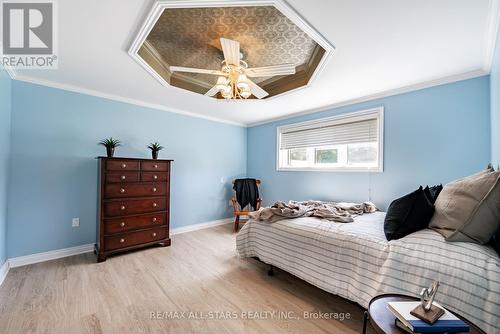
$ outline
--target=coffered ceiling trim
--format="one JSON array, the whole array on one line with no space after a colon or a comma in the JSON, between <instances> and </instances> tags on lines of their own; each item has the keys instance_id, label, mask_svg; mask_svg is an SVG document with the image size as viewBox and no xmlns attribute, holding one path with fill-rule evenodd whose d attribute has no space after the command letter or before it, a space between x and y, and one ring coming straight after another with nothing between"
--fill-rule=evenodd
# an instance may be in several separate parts
<instances>
[{"instance_id":1,"label":"coffered ceiling trim","mask_svg":"<svg viewBox=\"0 0 500 334\"><path fill-rule=\"evenodd\" d=\"M164 76L158 74L156 70L140 55L140 49L146 41L146 39L165 9L182 8L232 7L255 6L273 6L277 9L324 49L324 53L313 72L309 74L308 80L306 84L271 97L265 100L270 100L291 92L308 87L313 83L315 78L321 71L332 55L335 47L310 25L291 7L283 0L229 1L206 1L178 0L174 1L164 0L160 0L155 2L144 23L140 29L129 50L128 54L141 66L158 81L163 85L167 87L175 87L165 80ZM163 67L162 70L169 70Z\"/></svg>"}]
</instances>

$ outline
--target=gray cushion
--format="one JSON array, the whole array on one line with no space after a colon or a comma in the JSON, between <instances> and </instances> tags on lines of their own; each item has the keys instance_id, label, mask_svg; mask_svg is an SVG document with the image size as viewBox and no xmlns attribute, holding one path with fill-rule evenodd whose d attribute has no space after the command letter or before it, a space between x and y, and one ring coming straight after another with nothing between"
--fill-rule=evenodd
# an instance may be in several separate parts
<instances>
[{"instance_id":1,"label":"gray cushion","mask_svg":"<svg viewBox=\"0 0 500 334\"><path fill-rule=\"evenodd\" d=\"M465 178L448 183L444 188L438 197L435 204L435 213L429 225L429 227L434 229L443 235L447 241L460 242L473 242L481 244L487 243L498 228L500 223L500 172L494 170L490 168L489 169Z\"/></svg>"}]
</instances>

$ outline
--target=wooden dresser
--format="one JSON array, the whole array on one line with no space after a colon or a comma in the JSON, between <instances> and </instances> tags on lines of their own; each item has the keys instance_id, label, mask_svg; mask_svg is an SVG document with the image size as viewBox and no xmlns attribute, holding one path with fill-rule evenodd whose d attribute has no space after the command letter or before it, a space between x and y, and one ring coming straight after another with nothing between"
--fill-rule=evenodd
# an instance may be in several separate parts
<instances>
[{"instance_id":1,"label":"wooden dresser","mask_svg":"<svg viewBox=\"0 0 500 334\"><path fill-rule=\"evenodd\" d=\"M99 262L105 261L108 256L112 254L146 246L158 244L162 246L169 246L171 242L169 234L170 192L170 167L172 160L154 160L146 159L98 157L99 165L99 175L98 188L99 192L97 238L97 243L95 249Z\"/></svg>"}]
</instances>

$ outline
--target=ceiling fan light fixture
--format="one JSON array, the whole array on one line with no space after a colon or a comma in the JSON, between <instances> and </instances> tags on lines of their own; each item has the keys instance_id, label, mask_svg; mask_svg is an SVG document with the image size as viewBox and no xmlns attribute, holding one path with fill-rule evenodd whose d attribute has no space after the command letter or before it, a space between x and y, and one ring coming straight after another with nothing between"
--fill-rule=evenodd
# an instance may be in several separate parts
<instances>
[{"instance_id":1,"label":"ceiling fan light fixture","mask_svg":"<svg viewBox=\"0 0 500 334\"><path fill-rule=\"evenodd\" d=\"M217 81L216 86L219 91L222 91L227 90L228 87L227 80L225 77L221 76L219 76Z\"/></svg>"},{"instance_id":2,"label":"ceiling fan light fixture","mask_svg":"<svg viewBox=\"0 0 500 334\"><path fill-rule=\"evenodd\" d=\"M170 66L171 72L180 72L208 74L217 76L216 84L205 93L206 96L215 97L219 94L226 100L235 99L247 99L252 95L259 99L263 99L270 94L249 78L258 77L266 77L270 76L295 74L295 65L290 63L260 67L249 68L247 63L240 59L240 44L236 41L224 38L220 38L224 56L222 63L222 68L220 71L214 70L175 66Z\"/></svg>"},{"instance_id":3,"label":"ceiling fan light fixture","mask_svg":"<svg viewBox=\"0 0 500 334\"><path fill-rule=\"evenodd\" d=\"M227 90L223 90L222 89L221 94L224 99L231 99L232 97L231 90L229 89Z\"/></svg>"},{"instance_id":4,"label":"ceiling fan light fixture","mask_svg":"<svg viewBox=\"0 0 500 334\"><path fill-rule=\"evenodd\" d=\"M248 86L246 89L242 89L240 92L240 95L245 99L246 99L251 96L251 92Z\"/></svg>"},{"instance_id":5,"label":"ceiling fan light fixture","mask_svg":"<svg viewBox=\"0 0 500 334\"><path fill-rule=\"evenodd\" d=\"M240 74L238 77L236 86L241 90L249 90L248 79L246 75L244 74Z\"/></svg>"}]
</instances>

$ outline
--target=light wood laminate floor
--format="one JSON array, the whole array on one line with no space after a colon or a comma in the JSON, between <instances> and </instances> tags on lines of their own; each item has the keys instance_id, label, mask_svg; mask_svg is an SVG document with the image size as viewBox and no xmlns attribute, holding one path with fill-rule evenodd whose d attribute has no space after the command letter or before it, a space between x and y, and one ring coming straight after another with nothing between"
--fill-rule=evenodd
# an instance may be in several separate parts
<instances>
[{"instance_id":1,"label":"light wood laminate floor","mask_svg":"<svg viewBox=\"0 0 500 334\"><path fill-rule=\"evenodd\" d=\"M255 260L238 258L235 249L235 235L230 224L218 227L172 236L172 247L149 249L112 257L105 262L97 264L92 253L11 269L0 289L0 333L216 333L361 333L363 309L357 305L323 291L277 269L273 277L267 276L267 266ZM343 320L325 319L303 319L303 311L334 313L350 313L350 319ZM160 312L158 316L164 319L152 319L151 312ZM277 316L271 316L273 311L282 312ZM219 320L206 319L217 316Z\"/></svg>"}]
</instances>

